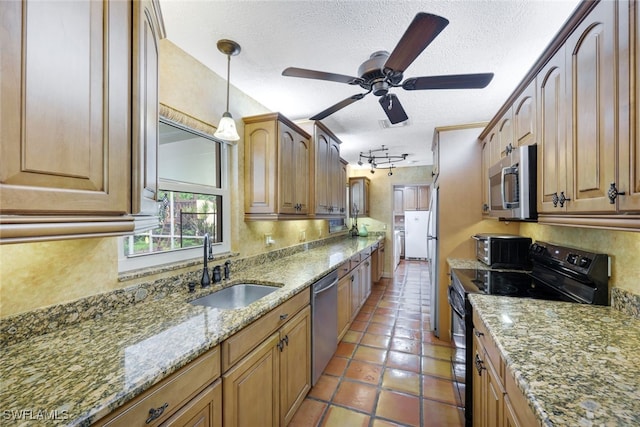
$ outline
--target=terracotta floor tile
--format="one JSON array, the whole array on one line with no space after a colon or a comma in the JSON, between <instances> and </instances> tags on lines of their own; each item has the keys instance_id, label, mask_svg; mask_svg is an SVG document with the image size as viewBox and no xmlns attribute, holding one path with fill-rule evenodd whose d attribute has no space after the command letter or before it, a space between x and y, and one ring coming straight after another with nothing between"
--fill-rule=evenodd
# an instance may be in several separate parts
<instances>
[{"instance_id":1,"label":"terracotta floor tile","mask_svg":"<svg viewBox=\"0 0 640 427\"><path fill-rule=\"evenodd\" d=\"M463 411L458 407L425 399L423 401L423 427L464 427L464 418Z\"/></svg>"},{"instance_id":2,"label":"terracotta floor tile","mask_svg":"<svg viewBox=\"0 0 640 427\"><path fill-rule=\"evenodd\" d=\"M398 303L396 302L385 300L381 300L378 306L378 307L394 309L398 308Z\"/></svg>"},{"instance_id":3,"label":"terracotta floor tile","mask_svg":"<svg viewBox=\"0 0 640 427\"><path fill-rule=\"evenodd\" d=\"M327 375L336 376L338 377L343 375L349 359L341 357L334 356L329 362L323 373Z\"/></svg>"},{"instance_id":4,"label":"terracotta floor tile","mask_svg":"<svg viewBox=\"0 0 640 427\"><path fill-rule=\"evenodd\" d=\"M396 391L403 392L417 396L420 396L420 375L417 373L398 369L386 368L383 375L382 387L386 389L392 389Z\"/></svg>"},{"instance_id":5,"label":"terracotta floor tile","mask_svg":"<svg viewBox=\"0 0 640 427\"><path fill-rule=\"evenodd\" d=\"M404 338L392 338L390 348L392 350L413 354L419 355L421 350L421 345L420 341L412 340Z\"/></svg>"},{"instance_id":6,"label":"terracotta floor tile","mask_svg":"<svg viewBox=\"0 0 640 427\"><path fill-rule=\"evenodd\" d=\"M367 328L366 332L378 335L383 335L390 336L392 335L393 327L389 325L385 325L377 323L370 323L368 327Z\"/></svg>"},{"instance_id":7,"label":"terracotta floor tile","mask_svg":"<svg viewBox=\"0 0 640 427\"><path fill-rule=\"evenodd\" d=\"M303 402L290 422L289 427L313 427L317 426L328 404L307 398Z\"/></svg>"},{"instance_id":8,"label":"terracotta floor tile","mask_svg":"<svg viewBox=\"0 0 640 427\"><path fill-rule=\"evenodd\" d=\"M324 420L322 424L323 427L365 427L369 425L370 417L361 413L342 407L330 405L328 409Z\"/></svg>"},{"instance_id":9,"label":"terracotta floor tile","mask_svg":"<svg viewBox=\"0 0 640 427\"><path fill-rule=\"evenodd\" d=\"M395 316L396 312L396 310L387 308L383 308L377 307L373 313L375 315L387 315Z\"/></svg>"},{"instance_id":10,"label":"terracotta floor tile","mask_svg":"<svg viewBox=\"0 0 640 427\"><path fill-rule=\"evenodd\" d=\"M423 375L423 382L422 393L424 398L435 400L453 405L457 405L458 403L457 394L455 385L452 381L429 376L430 375Z\"/></svg>"},{"instance_id":11,"label":"terracotta floor tile","mask_svg":"<svg viewBox=\"0 0 640 427\"><path fill-rule=\"evenodd\" d=\"M376 416L398 422L404 425L416 426L420 426L420 399L417 397L383 389L380 393L375 413Z\"/></svg>"},{"instance_id":12,"label":"terracotta floor tile","mask_svg":"<svg viewBox=\"0 0 640 427\"><path fill-rule=\"evenodd\" d=\"M344 375L347 378L368 383L375 385L379 384L383 369L382 366L369 363L357 360L352 360L347 369Z\"/></svg>"},{"instance_id":13,"label":"terracotta floor tile","mask_svg":"<svg viewBox=\"0 0 640 427\"><path fill-rule=\"evenodd\" d=\"M365 361L381 365L385 362L387 351L384 349L380 349L371 347L363 346L358 346L353 356L354 359Z\"/></svg>"},{"instance_id":14,"label":"terracotta floor tile","mask_svg":"<svg viewBox=\"0 0 640 427\"><path fill-rule=\"evenodd\" d=\"M355 320L366 322L370 321L373 315L373 310L369 312L364 312L360 311L356 317Z\"/></svg>"},{"instance_id":15,"label":"terracotta floor tile","mask_svg":"<svg viewBox=\"0 0 640 427\"><path fill-rule=\"evenodd\" d=\"M423 356L428 356L432 358L444 360L451 360L451 356L454 354L454 350L452 347L448 347L426 343L422 343L422 352Z\"/></svg>"},{"instance_id":16,"label":"terracotta floor tile","mask_svg":"<svg viewBox=\"0 0 640 427\"><path fill-rule=\"evenodd\" d=\"M343 341L338 344L338 347L336 351L335 356L344 357L351 357L355 351L356 345L357 344L345 342Z\"/></svg>"},{"instance_id":17,"label":"terracotta floor tile","mask_svg":"<svg viewBox=\"0 0 640 427\"><path fill-rule=\"evenodd\" d=\"M356 320L354 320L349 328L350 330L362 332L365 330L369 323Z\"/></svg>"},{"instance_id":18,"label":"terracotta floor tile","mask_svg":"<svg viewBox=\"0 0 640 427\"><path fill-rule=\"evenodd\" d=\"M355 344L359 343L361 339L363 334L362 332L349 329L345 334L343 337L342 341Z\"/></svg>"},{"instance_id":19,"label":"terracotta floor tile","mask_svg":"<svg viewBox=\"0 0 640 427\"><path fill-rule=\"evenodd\" d=\"M447 346L451 346L451 343L443 340L441 340L432 333L434 332L427 332L429 333L424 333L422 338L423 342L426 342L438 345Z\"/></svg>"},{"instance_id":20,"label":"terracotta floor tile","mask_svg":"<svg viewBox=\"0 0 640 427\"><path fill-rule=\"evenodd\" d=\"M449 361L441 360L437 359L433 359L429 357L422 357L422 374L429 375L448 379L452 379L451 364Z\"/></svg>"},{"instance_id":21,"label":"terracotta floor tile","mask_svg":"<svg viewBox=\"0 0 640 427\"><path fill-rule=\"evenodd\" d=\"M417 355L406 353L394 351L389 351L385 365L389 367L394 368L420 373L421 371L421 359L419 355Z\"/></svg>"},{"instance_id":22,"label":"terracotta floor tile","mask_svg":"<svg viewBox=\"0 0 640 427\"><path fill-rule=\"evenodd\" d=\"M342 381L333 399L332 403L343 406L345 406L365 412L371 413L375 405L378 391L377 387L370 385L357 382L347 381Z\"/></svg>"},{"instance_id":23,"label":"terracotta floor tile","mask_svg":"<svg viewBox=\"0 0 640 427\"><path fill-rule=\"evenodd\" d=\"M370 322L375 323L392 326L396 321L396 320L395 316L391 315L385 315L375 314L371 317Z\"/></svg>"},{"instance_id":24,"label":"terracotta floor tile","mask_svg":"<svg viewBox=\"0 0 640 427\"><path fill-rule=\"evenodd\" d=\"M366 306L366 305L360 309L360 313L372 313L374 310L374 308L370 306Z\"/></svg>"},{"instance_id":25,"label":"terracotta floor tile","mask_svg":"<svg viewBox=\"0 0 640 427\"><path fill-rule=\"evenodd\" d=\"M360 344L372 347L382 348L387 349L389 346L391 338L389 336L372 334L370 333L365 333L361 339Z\"/></svg>"},{"instance_id":26,"label":"terracotta floor tile","mask_svg":"<svg viewBox=\"0 0 640 427\"><path fill-rule=\"evenodd\" d=\"M312 387L309 393L309 396L321 400L329 402L332 398L336 389L337 389L339 382L340 382L338 377L323 375L322 374L315 386Z\"/></svg>"},{"instance_id":27,"label":"terracotta floor tile","mask_svg":"<svg viewBox=\"0 0 640 427\"><path fill-rule=\"evenodd\" d=\"M420 329L407 329L396 326L394 329L393 334L394 337L405 338L420 341L422 336Z\"/></svg>"},{"instance_id":28,"label":"terracotta floor tile","mask_svg":"<svg viewBox=\"0 0 640 427\"><path fill-rule=\"evenodd\" d=\"M397 327L414 330L420 330L421 326L421 322L417 320L405 319L397 319L395 326Z\"/></svg>"},{"instance_id":29,"label":"terracotta floor tile","mask_svg":"<svg viewBox=\"0 0 640 427\"><path fill-rule=\"evenodd\" d=\"M372 426L375 427L405 427L401 424L400 424L377 418L373 420L373 422Z\"/></svg>"}]
</instances>

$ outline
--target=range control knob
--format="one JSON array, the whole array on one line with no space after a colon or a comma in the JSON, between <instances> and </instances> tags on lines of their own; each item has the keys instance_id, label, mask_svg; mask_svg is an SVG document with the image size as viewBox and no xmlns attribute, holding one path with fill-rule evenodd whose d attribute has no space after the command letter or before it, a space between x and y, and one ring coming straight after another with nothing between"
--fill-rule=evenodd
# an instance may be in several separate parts
<instances>
[{"instance_id":1,"label":"range control knob","mask_svg":"<svg viewBox=\"0 0 640 427\"><path fill-rule=\"evenodd\" d=\"M581 258L579 262L579 266L583 268L588 268L591 263L592 260L588 258L584 257L582 258Z\"/></svg>"},{"instance_id":2,"label":"range control knob","mask_svg":"<svg viewBox=\"0 0 640 427\"><path fill-rule=\"evenodd\" d=\"M567 255L567 262L571 263L569 264L577 265L579 257L577 254L575 254L571 253Z\"/></svg>"}]
</instances>

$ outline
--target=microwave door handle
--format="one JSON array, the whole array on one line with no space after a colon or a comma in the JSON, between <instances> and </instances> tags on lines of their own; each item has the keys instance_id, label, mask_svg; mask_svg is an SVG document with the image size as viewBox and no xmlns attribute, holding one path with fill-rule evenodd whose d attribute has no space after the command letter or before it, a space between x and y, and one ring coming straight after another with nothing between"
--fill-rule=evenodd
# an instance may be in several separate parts
<instances>
[{"instance_id":1,"label":"microwave door handle","mask_svg":"<svg viewBox=\"0 0 640 427\"><path fill-rule=\"evenodd\" d=\"M518 173L518 165L506 167L502 169L501 185L502 201L502 205L504 209L509 209L513 208L513 201L507 199L505 181L506 183L506 175L516 175L516 182L518 179L517 175Z\"/></svg>"}]
</instances>

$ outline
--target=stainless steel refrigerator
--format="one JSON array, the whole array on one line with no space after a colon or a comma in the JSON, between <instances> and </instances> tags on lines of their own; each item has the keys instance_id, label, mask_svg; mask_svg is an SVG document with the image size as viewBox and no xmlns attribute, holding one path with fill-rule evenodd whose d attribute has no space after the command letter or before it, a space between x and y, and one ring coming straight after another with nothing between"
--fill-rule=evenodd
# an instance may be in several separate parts
<instances>
[{"instance_id":1,"label":"stainless steel refrigerator","mask_svg":"<svg viewBox=\"0 0 640 427\"><path fill-rule=\"evenodd\" d=\"M429 264L430 272L430 322L435 335L439 337L438 294L438 284L439 270L438 272L439 258L438 237L439 231L438 210L439 190L438 186L432 186L429 208L429 214L427 224L427 260Z\"/></svg>"}]
</instances>

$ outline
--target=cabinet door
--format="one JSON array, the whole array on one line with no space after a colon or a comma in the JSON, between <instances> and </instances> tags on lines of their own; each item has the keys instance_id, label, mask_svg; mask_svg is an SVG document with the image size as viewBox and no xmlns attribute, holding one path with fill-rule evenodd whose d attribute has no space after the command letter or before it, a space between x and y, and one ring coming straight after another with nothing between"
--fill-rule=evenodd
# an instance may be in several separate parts
<instances>
[{"instance_id":1,"label":"cabinet door","mask_svg":"<svg viewBox=\"0 0 640 427\"><path fill-rule=\"evenodd\" d=\"M293 181L294 203L297 214L309 214L310 174L311 146L309 139L299 134L295 133L295 173Z\"/></svg>"},{"instance_id":2,"label":"cabinet door","mask_svg":"<svg viewBox=\"0 0 640 427\"><path fill-rule=\"evenodd\" d=\"M490 154L489 144L485 138L482 148L481 171L481 179L482 201L482 206L481 208L483 216L489 214L490 201L489 200L489 184L488 171L490 166L489 162L489 158Z\"/></svg>"},{"instance_id":3,"label":"cabinet door","mask_svg":"<svg viewBox=\"0 0 640 427\"><path fill-rule=\"evenodd\" d=\"M295 132L283 123L278 123L279 129L279 135L278 148L279 156L278 179L279 186L278 203L280 213L295 214L298 212L296 208L296 184L296 172L295 168L298 160L297 153L297 149L298 141Z\"/></svg>"},{"instance_id":4,"label":"cabinet door","mask_svg":"<svg viewBox=\"0 0 640 427\"><path fill-rule=\"evenodd\" d=\"M338 340L341 340L350 325L351 315L351 287L352 275L348 274L343 277L339 280L338 287L337 315L338 323L337 334L338 332Z\"/></svg>"},{"instance_id":5,"label":"cabinet door","mask_svg":"<svg viewBox=\"0 0 640 427\"><path fill-rule=\"evenodd\" d=\"M2 97L0 101L0 208L2 214L102 214L117 215L130 212L129 192L131 172L130 162L131 8L130 2L76 2L10 1L0 3L0 49L2 53Z\"/></svg>"},{"instance_id":6,"label":"cabinet door","mask_svg":"<svg viewBox=\"0 0 640 427\"><path fill-rule=\"evenodd\" d=\"M483 350L478 340L477 336L474 335L473 340L473 350L472 352L474 359L471 365L473 370L472 379L472 391L473 401L466 404L472 404L472 423L473 427L488 427L486 423L485 403L486 395L486 369L483 356Z\"/></svg>"},{"instance_id":7,"label":"cabinet door","mask_svg":"<svg viewBox=\"0 0 640 427\"><path fill-rule=\"evenodd\" d=\"M360 269L356 268L352 270L350 276L351 298L351 302L350 319L354 319L359 310L360 306L361 296L360 279Z\"/></svg>"},{"instance_id":8,"label":"cabinet door","mask_svg":"<svg viewBox=\"0 0 640 427\"><path fill-rule=\"evenodd\" d=\"M156 203L158 186L158 134L159 104L158 81L159 40L164 37L164 27L162 22L158 2L153 0L133 1L134 24L133 29L133 58L132 145L132 204L131 213L136 214L157 215Z\"/></svg>"},{"instance_id":9,"label":"cabinet door","mask_svg":"<svg viewBox=\"0 0 640 427\"><path fill-rule=\"evenodd\" d=\"M418 202L417 209L420 210L427 210L429 209L430 197L430 187L428 186L419 186L418 189Z\"/></svg>"},{"instance_id":10,"label":"cabinet door","mask_svg":"<svg viewBox=\"0 0 640 427\"><path fill-rule=\"evenodd\" d=\"M402 213L404 210L404 189L401 187L394 187L394 213Z\"/></svg>"},{"instance_id":11,"label":"cabinet door","mask_svg":"<svg viewBox=\"0 0 640 427\"><path fill-rule=\"evenodd\" d=\"M221 379L218 380L208 387L195 397L162 425L162 427L222 427L222 390Z\"/></svg>"},{"instance_id":12,"label":"cabinet door","mask_svg":"<svg viewBox=\"0 0 640 427\"><path fill-rule=\"evenodd\" d=\"M567 210L575 212L598 212L615 211L616 205L610 203L607 195L610 183L616 181L616 136L615 91L618 76L611 69L611 64L617 63L616 44L617 31L615 11L617 6L617 2L600 2L568 39L566 46L566 62L568 71L566 87L569 101L571 122L572 126L567 127L567 160L568 180L566 194L571 199L567 204Z\"/></svg>"},{"instance_id":13,"label":"cabinet door","mask_svg":"<svg viewBox=\"0 0 640 427\"><path fill-rule=\"evenodd\" d=\"M497 129L494 128L489 134L487 138L489 143L490 150L489 152L490 154L489 158L490 162L490 166L496 164L501 158L501 154L500 139L498 135Z\"/></svg>"},{"instance_id":14,"label":"cabinet door","mask_svg":"<svg viewBox=\"0 0 640 427\"><path fill-rule=\"evenodd\" d=\"M535 94L536 90L535 81L532 81L518 98L514 104L513 110L515 133L515 145L520 146L528 145L536 143L536 127L537 123L536 112L536 105Z\"/></svg>"},{"instance_id":15,"label":"cabinet door","mask_svg":"<svg viewBox=\"0 0 640 427\"><path fill-rule=\"evenodd\" d=\"M565 147L566 135L565 69L565 51L562 47L549 61L538 75L537 84L539 122L538 134L540 139L538 147L538 213L558 213L565 209L557 203L561 193L566 191L566 151Z\"/></svg>"},{"instance_id":16,"label":"cabinet door","mask_svg":"<svg viewBox=\"0 0 640 427\"><path fill-rule=\"evenodd\" d=\"M342 165L340 157L340 144L331 138L328 153L329 177L327 186L330 190L329 205L329 213L337 215L343 215L344 204L345 186L346 179L343 179L342 170Z\"/></svg>"},{"instance_id":17,"label":"cabinet door","mask_svg":"<svg viewBox=\"0 0 640 427\"><path fill-rule=\"evenodd\" d=\"M484 356L486 370L482 373L485 373L486 391L484 406L486 414L486 426L503 426L503 415L504 389L501 384L498 376L486 352L485 351Z\"/></svg>"},{"instance_id":18,"label":"cabinet door","mask_svg":"<svg viewBox=\"0 0 640 427\"><path fill-rule=\"evenodd\" d=\"M510 149L515 146L514 139L514 129L512 117L512 109L509 109L502 118L498 124L497 136L498 140L498 146L499 158L505 157Z\"/></svg>"},{"instance_id":19,"label":"cabinet door","mask_svg":"<svg viewBox=\"0 0 640 427\"><path fill-rule=\"evenodd\" d=\"M415 186L404 186L404 211L413 210L417 210L418 206L418 188Z\"/></svg>"},{"instance_id":20,"label":"cabinet door","mask_svg":"<svg viewBox=\"0 0 640 427\"><path fill-rule=\"evenodd\" d=\"M346 213L346 191L348 183L347 175L347 169L348 163L342 159L340 159L340 163L339 176L340 178L338 186L338 191L339 195L338 200L339 202L338 207L338 211L343 217Z\"/></svg>"},{"instance_id":21,"label":"cabinet door","mask_svg":"<svg viewBox=\"0 0 640 427\"><path fill-rule=\"evenodd\" d=\"M316 155L315 164L315 190L316 214L325 214L329 212L330 201L331 197L331 189L329 185L330 169L331 166L329 160L330 137L320 129L316 127L315 140L315 150Z\"/></svg>"},{"instance_id":22,"label":"cabinet door","mask_svg":"<svg viewBox=\"0 0 640 427\"><path fill-rule=\"evenodd\" d=\"M270 120L262 122L245 124L245 193L245 213L273 213L276 209L276 189L275 185L277 169L277 148L276 121Z\"/></svg>"},{"instance_id":23,"label":"cabinet door","mask_svg":"<svg viewBox=\"0 0 640 427\"><path fill-rule=\"evenodd\" d=\"M353 216L365 217L369 215L369 204L368 200L369 194L369 179L365 177L356 177L354 178L349 178L350 192L351 197L350 204L350 216L355 217Z\"/></svg>"},{"instance_id":24,"label":"cabinet door","mask_svg":"<svg viewBox=\"0 0 640 427\"><path fill-rule=\"evenodd\" d=\"M385 253L385 247L383 243L381 241L378 251L378 260L377 264L378 268L375 281L378 282L383 276L384 271Z\"/></svg>"},{"instance_id":25,"label":"cabinet door","mask_svg":"<svg viewBox=\"0 0 640 427\"><path fill-rule=\"evenodd\" d=\"M280 418L279 404L280 400L279 394L280 390L279 385L280 374L279 369L279 351L278 345L280 337L277 331L268 338L259 346L223 376L223 424L228 427L235 426L251 427L258 426L278 426Z\"/></svg>"},{"instance_id":26,"label":"cabinet door","mask_svg":"<svg viewBox=\"0 0 640 427\"><path fill-rule=\"evenodd\" d=\"M621 79L620 85L621 115L619 161L619 180L616 184L619 191L624 191L625 195L617 197L618 209L622 212L640 212L640 5L636 2L630 2L629 15L625 21L629 36L621 40L620 55L621 63L629 65L620 67L623 76L626 71L631 69L631 74L625 79ZM630 116L631 124L626 121L626 116Z\"/></svg>"},{"instance_id":27,"label":"cabinet door","mask_svg":"<svg viewBox=\"0 0 640 427\"><path fill-rule=\"evenodd\" d=\"M280 353L280 404L281 412L280 425L285 425L289 423L311 387L311 321L310 306L308 306L299 313L282 327L279 338L285 343Z\"/></svg>"}]
</instances>

